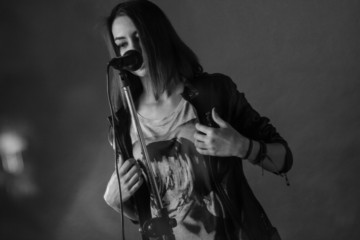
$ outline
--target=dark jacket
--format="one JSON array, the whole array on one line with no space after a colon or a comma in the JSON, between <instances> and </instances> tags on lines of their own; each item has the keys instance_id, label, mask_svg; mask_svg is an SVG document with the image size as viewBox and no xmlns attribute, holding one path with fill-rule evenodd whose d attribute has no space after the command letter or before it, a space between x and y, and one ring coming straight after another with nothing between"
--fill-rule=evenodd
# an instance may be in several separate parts
<instances>
[{"instance_id":1,"label":"dark jacket","mask_svg":"<svg viewBox=\"0 0 360 240\"><path fill-rule=\"evenodd\" d=\"M260 116L250 105L245 98L243 93L237 91L236 86L230 78L221 74L210 74L204 73L186 84L182 95L184 99L191 103L194 107L200 122L206 126L216 127L211 118L211 111L214 106L222 119L231 124L233 128L246 137L255 140L261 140L267 143L280 143L284 145L286 149L286 160L283 168L276 173L281 175L287 172L292 166L292 155L287 143L270 123L268 118ZM224 160L223 157L204 156L215 190L224 206L226 213L231 219L226 226L229 238L233 239L234 229L241 228L243 238L253 240L271 240L280 239L275 227L273 227L261 206L251 190L244 175L243 169L242 160L236 157L228 157ZM117 126L122 126L117 128L117 142L121 142L125 147L121 150L121 154L127 156L132 148L129 133L130 120L128 115L124 109L120 109L117 113ZM142 187L136 195L142 200L149 199L147 190ZM147 212L148 204L139 213L140 222L151 215Z\"/></svg>"}]
</instances>

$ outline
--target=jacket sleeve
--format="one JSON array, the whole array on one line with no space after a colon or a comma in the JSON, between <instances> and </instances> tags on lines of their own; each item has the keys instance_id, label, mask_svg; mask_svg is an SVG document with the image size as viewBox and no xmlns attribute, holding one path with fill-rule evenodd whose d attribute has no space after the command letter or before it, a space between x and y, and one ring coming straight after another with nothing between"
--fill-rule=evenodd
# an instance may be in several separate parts
<instances>
[{"instance_id":1,"label":"jacket sleeve","mask_svg":"<svg viewBox=\"0 0 360 240\"><path fill-rule=\"evenodd\" d=\"M262 116L255 110L252 107L246 99L244 94L238 91L236 85L230 78L226 77L224 83L226 94L227 92L225 101L229 104L228 113L227 113L230 124L238 131L245 136L254 140L260 140L266 143L279 143L283 144L286 150L285 161L283 168L279 170L279 173L286 173L292 167L293 159L291 151L285 139L283 139L277 131L275 127L271 124L269 118Z\"/></svg>"},{"instance_id":2,"label":"jacket sleeve","mask_svg":"<svg viewBox=\"0 0 360 240\"><path fill-rule=\"evenodd\" d=\"M121 211L120 204L119 190L117 181L117 177L115 171L114 171L107 185L106 190L104 194L104 199L107 204L111 207L118 212L120 212Z\"/></svg>"}]
</instances>

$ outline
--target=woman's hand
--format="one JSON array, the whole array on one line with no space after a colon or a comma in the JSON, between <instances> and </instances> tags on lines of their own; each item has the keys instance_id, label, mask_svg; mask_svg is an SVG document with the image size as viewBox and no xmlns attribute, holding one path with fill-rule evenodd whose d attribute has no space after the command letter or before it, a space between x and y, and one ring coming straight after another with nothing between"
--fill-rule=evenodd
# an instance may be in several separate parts
<instances>
[{"instance_id":1,"label":"woman's hand","mask_svg":"<svg viewBox=\"0 0 360 240\"><path fill-rule=\"evenodd\" d=\"M200 154L206 155L217 156L231 156L244 157L246 153L249 146L249 140L236 131L232 126L220 118L213 107L212 112L212 117L215 122L219 125L219 128L213 128L197 123L195 126L198 131L194 134L195 142L195 146L197 150Z\"/></svg>"},{"instance_id":2,"label":"woman's hand","mask_svg":"<svg viewBox=\"0 0 360 240\"><path fill-rule=\"evenodd\" d=\"M120 166L119 171L121 187L122 195L122 201L125 202L130 199L131 196L139 189L143 182L143 179L141 175L141 171L140 167L136 161L136 160L132 158L123 162L122 164L121 160L119 164Z\"/></svg>"}]
</instances>

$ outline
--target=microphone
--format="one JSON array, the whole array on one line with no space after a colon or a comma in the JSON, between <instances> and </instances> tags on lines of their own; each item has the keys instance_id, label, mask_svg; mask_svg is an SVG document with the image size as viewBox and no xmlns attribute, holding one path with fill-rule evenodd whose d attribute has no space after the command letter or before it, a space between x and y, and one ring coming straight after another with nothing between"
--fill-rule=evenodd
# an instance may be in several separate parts
<instances>
[{"instance_id":1,"label":"microphone","mask_svg":"<svg viewBox=\"0 0 360 240\"><path fill-rule=\"evenodd\" d=\"M130 50L126 52L125 52L123 56L113 58L108 64L110 66L118 70L137 71L142 65L143 61L141 54L138 51L134 50Z\"/></svg>"}]
</instances>

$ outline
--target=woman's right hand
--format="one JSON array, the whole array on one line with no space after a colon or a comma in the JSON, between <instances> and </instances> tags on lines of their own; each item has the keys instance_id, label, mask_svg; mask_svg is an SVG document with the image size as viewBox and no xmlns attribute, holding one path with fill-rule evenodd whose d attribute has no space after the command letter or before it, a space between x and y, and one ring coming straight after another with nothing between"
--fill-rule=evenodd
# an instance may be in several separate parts
<instances>
[{"instance_id":1,"label":"woman's right hand","mask_svg":"<svg viewBox=\"0 0 360 240\"><path fill-rule=\"evenodd\" d=\"M130 199L131 196L139 189L143 182L143 178L141 175L141 169L139 165L136 161L135 159L131 158L123 162L121 160L119 163L119 172L122 195L122 201L125 202Z\"/></svg>"}]
</instances>

